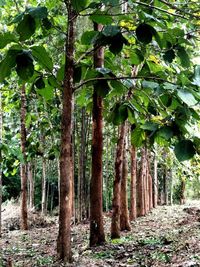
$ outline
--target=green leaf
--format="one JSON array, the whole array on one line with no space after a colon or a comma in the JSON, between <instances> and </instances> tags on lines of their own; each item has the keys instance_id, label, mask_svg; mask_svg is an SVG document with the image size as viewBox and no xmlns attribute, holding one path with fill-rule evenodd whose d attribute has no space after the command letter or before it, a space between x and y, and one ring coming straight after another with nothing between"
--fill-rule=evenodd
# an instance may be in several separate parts
<instances>
[{"instance_id":1,"label":"green leaf","mask_svg":"<svg viewBox=\"0 0 200 267\"><path fill-rule=\"evenodd\" d=\"M51 87L47 85L46 85L44 89L41 89L37 90L37 92L40 96L45 97L43 98L47 101L53 99L54 95L54 89Z\"/></svg>"},{"instance_id":2,"label":"green leaf","mask_svg":"<svg viewBox=\"0 0 200 267\"><path fill-rule=\"evenodd\" d=\"M47 18L48 14L48 11L46 7L38 6L39 7L35 7L27 8L26 11L27 12L34 18L37 19L43 19Z\"/></svg>"},{"instance_id":3,"label":"green leaf","mask_svg":"<svg viewBox=\"0 0 200 267\"><path fill-rule=\"evenodd\" d=\"M143 129L141 129L138 125L131 133L131 144L135 146L136 147L141 147L143 143L143 142L145 139L145 133Z\"/></svg>"},{"instance_id":4,"label":"green leaf","mask_svg":"<svg viewBox=\"0 0 200 267\"><path fill-rule=\"evenodd\" d=\"M43 77L39 77L35 82L35 86L39 89L43 89L45 87L45 83L43 79Z\"/></svg>"},{"instance_id":5,"label":"green leaf","mask_svg":"<svg viewBox=\"0 0 200 267\"><path fill-rule=\"evenodd\" d=\"M12 42L17 42L17 40L14 34L10 33L11 32L7 32L5 33L1 33L0 36L0 49L4 48L6 45Z\"/></svg>"},{"instance_id":6,"label":"green leaf","mask_svg":"<svg viewBox=\"0 0 200 267\"><path fill-rule=\"evenodd\" d=\"M108 37L112 37L118 35L116 34L120 33L120 27L116 26L108 25L109 26L105 26L102 33L106 36Z\"/></svg>"},{"instance_id":7,"label":"green leaf","mask_svg":"<svg viewBox=\"0 0 200 267\"><path fill-rule=\"evenodd\" d=\"M169 126L163 126L163 128L162 126L158 132L157 131L157 136L159 136L165 139L166 140L168 140L172 138L173 136L173 131L171 127Z\"/></svg>"},{"instance_id":8,"label":"green leaf","mask_svg":"<svg viewBox=\"0 0 200 267\"><path fill-rule=\"evenodd\" d=\"M64 79L65 65L63 64L59 69L57 73L57 80L59 81L63 81Z\"/></svg>"},{"instance_id":9,"label":"green leaf","mask_svg":"<svg viewBox=\"0 0 200 267\"><path fill-rule=\"evenodd\" d=\"M28 14L24 16L22 20L18 25L16 29L17 32L20 36L20 41L24 41L30 38L35 32L36 28L36 24L35 19L30 15Z\"/></svg>"},{"instance_id":10,"label":"green leaf","mask_svg":"<svg viewBox=\"0 0 200 267\"><path fill-rule=\"evenodd\" d=\"M158 124L153 122L148 121L146 122L144 123L146 124L141 125L141 129L147 130L150 131L156 131L158 128Z\"/></svg>"},{"instance_id":11,"label":"green leaf","mask_svg":"<svg viewBox=\"0 0 200 267\"><path fill-rule=\"evenodd\" d=\"M179 46L177 50L177 55L179 56L181 63L182 66L186 68L190 67L190 60L189 56L184 47Z\"/></svg>"},{"instance_id":12,"label":"green leaf","mask_svg":"<svg viewBox=\"0 0 200 267\"><path fill-rule=\"evenodd\" d=\"M39 64L40 64L48 71L52 72L53 68L53 63L51 58L44 47L42 46L34 46L32 47L31 48L33 57L37 60Z\"/></svg>"},{"instance_id":13,"label":"green leaf","mask_svg":"<svg viewBox=\"0 0 200 267\"><path fill-rule=\"evenodd\" d=\"M189 106L193 106L197 104L197 101L193 95L193 94L188 91L181 89L179 90L178 90L177 94L180 99Z\"/></svg>"},{"instance_id":14,"label":"green leaf","mask_svg":"<svg viewBox=\"0 0 200 267\"><path fill-rule=\"evenodd\" d=\"M115 125L119 125L123 123L128 117L128 113L127 106L124 105L119 103L116 103L111 112L109 116L108 121L113 123Z\"/></svg>"},{"instance_id":15,"label":"green leaf","mask_svg":"<svg viewBox=\"0 0 200 267\"><path fill-rule=\"evenodd\" d=\"M74 9L78 12L79 12L85 9L88 5L88 0L72 0L71 3L72 1L72 5Z\"/></svg>"},{"instance_id":16,"label":"green leaf","mask_svg":"<svg viewBox=\"0 0 200 267\"><path fill-rule=\"evenodd\" d=\"M175 53L173 49L169 49L171 50L166 51L164 55L163 56L164 60L169 63L172 63L175 58Z\"/></svg>"},{"instance_id":17,"label":"green leaf","mask_svg":"<svg viewBox=\"0 0 200 267\"><path fill-rule=\"evenodd\" d=\"M143 23L139 25L136 29L136 34L138 41L139 41L146 45L147 44L149 44L152 40L153 36L155 33L156 32L154 28L151 26L145 23Z\"/></svg>"},{"instance_id":18,"label":"green leaf","mask_svg":"<svg viewBox=\"0 0 200 267\"><path fill-rule=\"evenodd\" d=\"M96 31L87 31L85 32L84 32L81 38L81 43L84 45L90 45L92 42L95 36L97 36L98 32Z\"/></svg>"},{"instance_id":19,"label":"green leaf","mask_svg":"<svg viewBox=\"0 0 200 267\"><path fill-rule=\"evenodd\" d=\"M139 65L144 59L144 57L142 53L139 49L133 49L130 53L130 60L131 64L135 65Z\"/></svg>"},{"instance_id":20,"label":"green leaf","mask_svg":"<svg viewBox=\"0 0 200 267\"><path fill-rule=\"evenodd\" d=\"M90 19L94 22L104 25L107 25L112 24L113 20L111 16L108 16L103 13L98 12L100 13L98 14L94 14L90 16Z\"/></svg>"},{"instance_id":21,"label":"green leaf","mask_svg":"<svg viewBox=\"0 0 200 267\"><path fill-rule=\"evenodd\" d=\"M20 51L18 50L9 50L6 56L0 63L0 83L4 81L5 78L9 76L13 67L15 67L16 63L16 57Z\"/></svg>"},{"instance_id":22,"label":"green leaf","mask_svg":"<svg viewBox=\"0 0 200 267\"><path fill-rule=\"evenodd\" d=\"M123 44L126 43L126 40L121 33L121 32L116 35L112 37L111 41L111 45L109 46L109 50L114 54L116 55L120 53L123 47Z\"/></svg>"},{"instance_id":23,"label":"green leaf","mask_svg":"<svg viewBox=\"0 0 200 267\"><path fill-rule=\"evenodd\" d=\"M102 2L106 5L108 5L115 6L119 4L119 0L102 0Z\"/></svg>"},{"instance_id":24,"label":"green leaf","mask_svg":"<svg viewBox=\"0 0 200 267\"><path fill-rule=\"evenodd\" d=\"M74 73L73 78L74 83L79 83L81 79L82 75L82 68L80 64L78 67L77 65L74 69Z\"/></svg>"},{"instance_id":25,"label":"green leaf","mask_svg":"<svg viewBox=\"0 0 200 267\"><path fill-rule=\"evenodd\" d=\"M109 93L110 89L106 80L100 80L96 82L95 83L94 87L96 91L99 96L104 97Z\"/></svg>"},{"instance_id":26,"label":"green leaf","mask_svg":"<svg viewBox=\"0 0 200 267\"><path fill-rule=\"evenodd\" d=\"M125 89L126 89L124 85L119 81L115 80L111 81L109 83L112 88L112 95L119 95L123 94Z\"/></svg>"},{"instance_id":27,"label":"green leaf","mask_svg":"<svg viewBox=\"0 0 200 267\"><path fill-rule=\"evenodd\" d=\"M194 69L194 75L193 84L199 86L200 86L200 65L196 65Z\"/></svg>"},{"instance_id":28,"label":"green leaf","mask_svg":"<svg viewBox=\"0 0 200 267\"><path fill-rule=\"evenodd\" d=\"M177 158L180 162L183 161L191 159L195 154L196 153L193 142L190 140L181 140L180 142L175 145L174 151Z\"/></svg>"},{"instance_id":29,"label":"green leaf","mask_svg":"<svg viewBox=\"0 0 200 267\"><path fill-rule=\"evenodd\" d=\"M149 88L153 90L157 89L159 86L159 84L155 82L148 81L144 80L143 82L142 80L142 87L146 89L147 88Z\"/></svg>"},{"instance_id":30,"label":"green leaf","mask_svg":"<svg viewBox=\"0 0 200 267\"><path fill-rule=\"evenodd\" d=\"M26 81L27 80L32 77L34 73L34 69L33 60L31 55L29 51L24 50L24 51L17 55L16 60L17 67L16 68L17 73L21 79Z\"/></svg>"}]
</instances>

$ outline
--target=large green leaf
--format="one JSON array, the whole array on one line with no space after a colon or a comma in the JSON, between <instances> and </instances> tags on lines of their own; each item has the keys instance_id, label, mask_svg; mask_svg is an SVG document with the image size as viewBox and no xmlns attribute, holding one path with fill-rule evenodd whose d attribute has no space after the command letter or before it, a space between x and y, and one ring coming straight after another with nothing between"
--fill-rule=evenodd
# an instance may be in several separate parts
<instances>
[{"instance_id":1,"label":"large green leaf","mask_svg":"<svg viewBox=\"0 0 200 267\"><path fill-rule=\"evenodd\" d=\"M163 56L163 57L166 62L172 63L175 58L175 53L173 49L169 49L171 50L166 51Z\"/></svg>"},{"instance_id":2,"label":"large green leaf","mask_svg":"<svg viewBox=\"0 0 200 267\"><path fill-rule=\"evenodd\" d=\"M139 41L144 44L149 44L152 40L152 39L156 32L154 28L151 25L144 23L140 24L136 29L136 34L138 41Z\"/></svg>"},{"instance_id":3,"label":"large green leaf","mask_svg":"<svg viewBox=\"0 0 200 267\"><path fill-rule=\"evenodd\" d=\"M143 129L141 129L138 125L131 133L131 144L135 146L135 147L139 147L142 146L143 143L145 139L145 133Z\"/></svg>"},{"instance_id":4,"label":"large green leaf","mask_svg":"<svg viewBox=\"0 0 200 267\"><path fill-rule=\"evenodd\" d=\"M194 75L193 84L198 85L196 86L200 86L200 65L196 65L194 69Z\"/></svg>"},{"instance_id":5,"label":"large green leaf","mask_svg":"<svg viewBox=\"0 0 200 267\"><path fill-rule=\"evenodd\" d=\"M72 0L71 3L72 1L72 5L74 9L78 12L82 11L83 10L88 6L88 2L90 1L86 0Z\"/></svg>"},{"instance_id":6,"label":"large green leaf","mask_svg":"<svg viewBox=\"0 0 200 267\"><path fill-rule=\"evenodd\" d=\"M16 29L17 32L20 36L20 41L24 41L30 38L35 32L36 28L36 24L35 20L31 15L27 14L27 16L26 14L18 25Z\"/></svg>"},{"instance_id":7,"label":"large green leaf","mask_svg":"<svg viewBox=\"0 0 200 267\"><path fill-rule=\"evenodd\" d=\"M178 94L177 92L179 98L185 103L189 106L193 106L197 104L197 101L193 95L193 94L188 91L182 89L178 90Z\"/></svg>"},{"instance_id":8,"label":"large green leaf","mask_svg":"<svg viewBox=\"0 0 200 267\"><path fill-rule=\"evenodd\" d=\"M40 96L45 97L43 98L47 101L53 99L54 95L54 91L53 87L49 86L48 85L47 83L44 89L38 89L37 92Z\"/></svg>"},{"instance_id":9,"label":"large green leaf","mask_svg":"<svg viewBox=\"0 0 200 267\"><path fill-rule=\"evenodd\" d=\"M174 150L176 156L179 161L183 161L191 159L195 154L196 153L193 142L190 140L182 140L176 144Z\"/></svg>"},{"instance_id":10,"label":"large green leaf","mask_svg":"<svg viewBox=\"0 0 200 267\"><path fill-rule=\"evenodd\" d=\"M6 33L0 33L0 49L4 48L6 45L12 42L16 42L17 40L14 34L13 34L9 32L4 32Z\"/></svg>"},{"instance_id":11,"label":"large green leaf","mask_svg":"<svg viewBox=\"0 0 200 267\"><path fill-rule=\"evenodd\" d=\"M190 67L190 60L189 56L184 47L179 46L177 50L177 55L179 56L181 63L182 66L186 68Z\"/></svg>"},{"instance_id":12,"label":"large green leaf","mask_svg":"<svg viewBox=\"0 0 200 267\"><path fill-rule=\"evenodd\" d=\"M130 53L130 60L131 64L135 65L139 65L144 59L144 57L142 53L139 49L133 49Z\"/></svg>"},{"instance_id":13,"label":"large green leaf","mask_svg":"<svg viewBox=\"0 0 200 267\"><path fill-rule=\"evenodd\" d=\"M17 67L16 68L17 73L22 80L27 80L32 77L34 73L34 69L33 60L31 55L29 51L25 51L25 50L21 52L21 53L17 55L16 60Z\"/></svg>"},{"instance_id":14,"label":"large green leaf","mask_svg":"<svg viewBox=\"0 0 200 267\"><path fill-rule=\"evenodd\" d=\"M94 22L104 25L108 25L112 24L113 20L111 16L105 15L102 11L102 13L99 12L98 14L94 14L90 16L90 19Z\"/></svg>"},{"instance_id":15,"label":"large green leaf","mask_svg":"<svg viewBox=\"0 0 200 267\"><path fill-rule=\"evenodd\" d=\"M10 49L7 54L5 58L0 62L0 83L4 81L5 78L9 76L13 67L15 67L16 63L16 56L22 51L18 50L14 50Z\"/></svg>"},{"instance_id":16,"label":"large green leaf","mask_svg":"<svg viewBox=\"0 0 200 267\"><path fill-rule=\"evenodd\" d=\"M27 12L34 18L37 19L43 19L47 18L48 14L48 11L46 7L38 6L39 7L35 7L27 8L26 11Z\"/></svg>"},{"instance_id":17,"label":"large green leaf","mask_svg":"<svg viewBox=\"0 0 200 267\"><path fill-rule=\"evenodd\" d=\"M38 63L42 65L46 70L51 72L53 69L53 63L51 58L44 47L42 46L34 46L32 47L31 48L33 57L38 61Z\"/></svg>"},{"instance_id":18,"label":"large green leaf","mask_svg":"<svg viewBox=\"0 0 200 267\"><path fill-rule=\"evenodd\" d=\"M118 35L116 34L120 33L120 27L112 25L107 25L109 26L105 26L102 33L106 36L108 37L112 37Z\"/></svg>"},{"instance_id":19,"label":"large green leaf","mask_svg":"<svg viewBox=\"0 0 200 267\"><path fill-rule=\"evenodd\" d=\"M94 37L97 36L98 32L96 31L85 31L82 36L81 39L81 43L85 45L90 45L92 42Z\"/></svg>"},{"instance_id":20,"label":"large green leaf","mask_svg":"<svg viewBox=\"0 0 200 267\"><path fill-rule=\"evenodd\" d=\"M157 131L156 135L161 137L165 139L166 140L168 140L173 137L173 131L171 127L169 126L164 126L160 128L159 131Z\"/></svg>"}]
</instances>

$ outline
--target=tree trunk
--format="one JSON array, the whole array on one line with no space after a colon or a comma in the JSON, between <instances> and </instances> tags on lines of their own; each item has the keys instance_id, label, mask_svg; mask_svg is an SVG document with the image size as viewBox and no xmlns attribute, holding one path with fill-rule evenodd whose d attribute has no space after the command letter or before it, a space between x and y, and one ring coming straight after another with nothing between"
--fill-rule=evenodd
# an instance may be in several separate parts
<instances>
[{"instance_id":1,"label":"tree trunk","mask_svg":"<svg viewBox=\"0 0 200 267\"><path fill-rule=\"evenodd\" d=\"M111 232L111 237L112 239L121 237L120 236L120 198L121 184L122 170L123 156L123 152L125 133L125 124L122 124L120 128L120 133L117 145L116 153L115 166L115 176L113 188L113 192L112 209L112 213Z\"/></svg>"},{"instance_id":2,"label":"tree trunk","mask_svg":"<svg viewBox=\"0 0 200 267\"><path fill-rule=\"evenodd\" d=\"M164 169L163 182L163 186L164 200L164 204L167 205L168 205L168 172L167 167L165 164Z\"/></svg>"},{"instance_id":3,"label":"tree trunk","mask_svg":"<svg viewBox=\"0 0 200 267\"><path fill-rule=\"evenodd\" d=\"M150 211L153 207L153 183L151 174L150 159L149 155L147 153L147 166L148 171L147 173L148 177L149 193L148 191L149 195L149 209Z\"/></svg>"},{"instance_id":4,"label":"tree trunk","mask_svg":"<svg viewBox=\"0 0 200 267\"><path fill-rule=\"evenodd\" d=\"M185 204L185 192L186 180L183 176L183 178L181 178L181 188L180 199L180 203L181 205Z\"/></svg>"},{"instance_id":5,"label":"tree trunk","mask_svg":"<svg viewBox=\"0 0 200 267\"><path fill-rule=\"evenodd\" d=\"M123 155L122 174L121 184L120 201L120 212L121 210L120 217L120 230L123 231L125 230L130 231L131 229L129 218L128 204L127 193L127 188L128 170L127 154L126 149L126 136L124 139Z\"/></svg>"},{"instance_id":6,"label":"tree trunk","mask_svg":"<svg viewBox=\"0 0 200 267\"><path fill-rule=\"evenodd\" d=\"M20 167L21 175L21 229L23 230L27 230L28 228L28 224L27 219L28 221L27 204L27 181L26 154L26 129L25 125L26 111L26 102L25 85L23 85L21 89L21 149L23 157L23 162L21 162L21 169Z\"/></svg>"},{"instance_id":7,"label":"tree trunk","mask_svg":"<svg viewBox=\"0 0 200 267\"><path fill-rule=\"evenodd\" d=\"M158 184L157 165L158 165L157 160L157 154L155 150L154 155L154 167L153 182L153 207L156 208L158 203Z\"/></svg>"},{"instance_id":8,"label":"tree trunk","mask_svg":"<svg viewBox=\"0 0 200 267\"><path fill-rule=\"evenodd\" d=\"M1 153L3 152L0 152L0 160L1 158L0 165L0 238L2 234L2 155ZM2 143L2 139L3 123L3 119L2 102L2 96L0 92L0 143Z\"/></svg>"},{"instance_id":9,"label":"tree trunk","mask_svg":"<svg viewBox=\"0 0 200 267\"><path fill-rule=\"evenodd\" d=\"M41 206L42 210L42 214L45 215L46 215L47 210L46 209L46 203L47 199L46 188L47 183L46 178L46 159L44 158L42 158L42 204Z\"/></svg>"},{"instance_id":10,"label":"tree trunk","mask_svg":"<svg viewBox=\"0 0 200 267\"><path fill-rule=\"evenodd\" d=\"M102 194L102 164L103 142L103 118L102 114L103 106L103 100L101 96L98 96L96 89L94 85L93 101L92 120L93 120L92 125L92 172L90 188L90 246L93 246L101 244L105 242L105 237L103 225L103 217ZM94 68L103 67L104 61L104 51L103 47L95 49L94 56ZM94 31L101 31L103 27L101 25L94 23Z\"/></svg>"},{"instance_id":11,"label":"tree trunk","mask_svg":"<svg viewBox=\"0 0 200 267\"><path fill-rule=\"evenodd\" d=\"M30 209L33 209L34 207L34 184L33 171L33 167L31 162L29 162L28 165L28 172L29 188L29 205Z\"/></svg>"},{"instance_id":12,"label":"tree trunk","mask_svg":"<svg viewBox=\"0 0 200 267\"><path fill-rule=\"evenodd\" d=\"M74 29L75 19L75 13L72 7L71 3L66 2L68 13L67 33L66 44L65 72L63 87L62 105L61 126L61 141L60 164L60 196L59 219L59 231L57 241L57 247L58 257L66 262L72 262L71 239L71 227L70 229L72 210L72 177L73 173L72 166L72 129L73 87L74 60L74 45L75 33Z\"/></svg>"},{"instance_id":13,"label":"tree trunk","mask_svg":"<svg viewBox=\"0 0 200 267\"><path fill-rule=\"evenodd\" d=\"M130 197L130 220L132 221L136 219L137 215L137 208L136 204L137 194L136 188L137 170L137 154L136 147L132 146L131 147L131 180Z\"/></svg>"},{"instance_id":14,"label":"tree trunk","mask_svg":"<svg viewBox=\"0 0 200 267\"><path fill-rule=\"evenodd\" d=\"M145 150L146 149L142 148L141 159L141 164L140 171L137 183L137 216L144 216L145 214L145 198L144 194L145 194L144 180L146 176L146 159L145 154L146 156Z\"/></svg>"}]
</instances>

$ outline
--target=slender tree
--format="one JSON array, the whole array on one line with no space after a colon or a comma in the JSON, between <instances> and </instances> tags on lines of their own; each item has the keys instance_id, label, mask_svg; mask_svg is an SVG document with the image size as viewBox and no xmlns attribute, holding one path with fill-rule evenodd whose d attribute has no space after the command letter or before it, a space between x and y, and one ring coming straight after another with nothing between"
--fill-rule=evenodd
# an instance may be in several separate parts
<instances>
[{"instance_id":1,"label":"slender tree","mask_svg":"<svg viewBox=\"0 0 200 267\"><path fill-rule=\"evenodd\" d=\"M102 165L103 143L103 118L102 114L103 108L103 101L102 97L98 95L97 90L94 84L93 100L92 119L92 171L90 189L90 246L101 244L105 242L105 237L103 225L103 213L102 192ZM104 63L104 51L103 46L99 48L95 47L94 56L94 67L99 68L103 67ZM94 23L94 31L101 31L103 27L100 24Z\"/></svg>"},{"instance_id":2,"label":"slender tree","mask_svg":"<svg viewBox=\"0 0 200 267\"><path fill-rule=\"evenodd\" d=\"M144 216L146 211L145 208L145 182L144 182L146 175L146 155L145 148L142 148L141 151L141 163L139 176L137 180L137 200L138 198L137 207L137 215L140 216Z\"/></svg>"},{"instance_id":3,"label":"slender tree","mask_svg":"<svg viewBox=\"0 0 200 267\"><path fill-rule=\"evenodd\" d=\"M126 130L125 129L125 124L122 124L120 127L118 140L116 152L115 167L115 175L113 187L113 193L112 208L112 212L111 231L111 238L119 238L120 236L120 199L121 183L122 171L123 155L123 151L125 135Z\"/></svg>"},{"instance_id":4,"label":"slender tree","mask_svg":"<svg viewBox=\"0 0 200 267\"><path fill-rule=\"evenodd\" d=\"M65 1L68 14L67 22L67 26L65 52L65 71L63 87L62 105L61 126L61 140L60 163L60 198L59 221L59 231L57 241L57 250L59 258L65 261L69 262L72 260L71 241L71 229L70 229L72 209L72 177L73 173L72 168L72 144L71 140L72 136L72 128L73 90L74 59L74 52L75 30L75 23L76 13L72 6L71 1Z\"/></svg>"},{"instance_id":5,"label":"slender tree","mask_svg":"<svg viewBox=\"0 0 200 267\"><path fill-rule=\"evenodd\" d=\"M0 152L0 156L1 160L0 165L0 236L1 238L2 230L2 152ZM2 143L2 139L3 123L3 119L2 102L2 95L0 92L0 143Z\"/></svg>"},{"instance_id":6,"label":"slender tree","mask_svg":"<svg viewBox=\"0 0 200 267\"><path fill-rule=\"evenodd\" d=\"M23 230L27 230L28 228L28 221L27 202L27 173L26 154L26 128L25 124L26 114L26 102L25 83L21 88L21 134L21 149L23 157L23 162L21 162L20 173L21 171L21 229Z\"/></svg>"},{"instance_id":7,"label":"slender tree","mask_svg":"<svg viewBox=\"0 0 200 267\"><path fill-rule=\"evenodd\" d=\"M131 148L131 177L130 194L130 219L131 221L136 219L137 215L137 210L136 199L136 188L137 170L137 152L136 147L132 145Z\"/></svg>"},{"instance_id":8,"label":"slender tree","mask_svg":"<svg viewBox=\"0 0 200 267\"><path fill-rule=\"evenodd\" d=\"M127 188L128 170L127 152L126 145L127 147L126 140L127 139L125 136L124 140L123 155L122 174L121 183L120 202L120 230L123 231L125 230L130 231L131 229L129 217L128 203L127 194ZM126 126L127 128L127 125Z\"/></svg>"},{"instance_id":9,"label":"slender tree","mask_svg":"<svg viewBox=\"0 0 200 267\"><path fill-rule=\"evenodd\" d=\"M158 199L158 184L157 165L158 165L157 160L157 152L155 149L154 154L154 158L153 160L154 164L153 179L153 207L155 208L157 207Z\"/></svg>"}]
</instances>

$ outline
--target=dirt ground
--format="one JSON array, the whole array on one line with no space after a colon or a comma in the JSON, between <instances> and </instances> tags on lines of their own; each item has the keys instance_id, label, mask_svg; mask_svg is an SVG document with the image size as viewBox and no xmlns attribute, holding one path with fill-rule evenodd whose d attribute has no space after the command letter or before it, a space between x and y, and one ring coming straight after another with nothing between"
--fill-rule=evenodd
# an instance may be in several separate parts
<instances>
[{"instance_id":1,"label":"dirt ground","mask_svg":"<svg viewBox=\"0 0 200 267\"><path fill-rule=\"evenodd\" d=\"M200 266L200 208L200 201L192 201L183 206L176 205L172 206L162 206L155 209L146 216L138 219L132 223L132 232L122 233L121 239L111 240L109 235L110 229L110 218L106 215L104 216L105 224L105 230L107 237L107 241L104 246L98 247L92 249L88 247L89 227L88 223L76 225L72 227L72 243L74 260L73 264L64 264L56 260L56 239L58 231L57 217L43 217L37 213L30 216L30 231L19 231L19 207L12 204L5 206L2 214L3 220L3 233L0 242L0 267L6 266L19 267L33 267L37 266L54 267L62 266L81 267L121 267L125 266L130 267L144 267L149 266L161 267L165 266L190 267Z\"/></svg>"}]
</instances>

